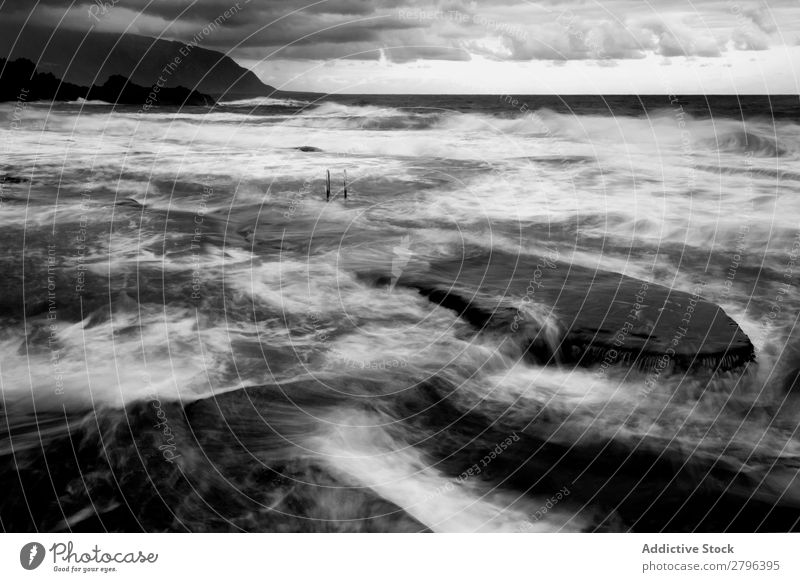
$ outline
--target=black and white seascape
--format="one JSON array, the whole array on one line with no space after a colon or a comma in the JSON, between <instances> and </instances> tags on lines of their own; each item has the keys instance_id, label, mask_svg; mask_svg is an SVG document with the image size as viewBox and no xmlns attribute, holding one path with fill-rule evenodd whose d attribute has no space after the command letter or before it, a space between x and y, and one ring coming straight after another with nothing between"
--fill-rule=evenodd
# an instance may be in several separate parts
<instances>
[{"instance_id":1,"label":"black and white seascape","mask_svg":"<svg viewBox=\"0 0 800 582\"><path fill-rule=\"evenodd\" d=\"M391 2L216 2L151 4L124 2L1 4L0 119L0 486L0 528L10 532L785 532L800 529L800 338L795 329L800 306L800 105L797 99L795 6L772 3L508 3L495 7L460 2L400 7Z\"/></svg>"}]
</instances>

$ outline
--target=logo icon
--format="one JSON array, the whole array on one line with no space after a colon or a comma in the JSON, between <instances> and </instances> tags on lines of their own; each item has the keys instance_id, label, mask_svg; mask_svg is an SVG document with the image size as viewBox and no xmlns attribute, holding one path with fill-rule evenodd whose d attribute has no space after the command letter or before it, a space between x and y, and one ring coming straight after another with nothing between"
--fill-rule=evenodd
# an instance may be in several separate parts
<instances>
[{"instance_id":1,"label":"logo icon","mask_svg":"<svg viewBox=\"0 0 800 582\"><path fill-rule=\"evenodd\" d=\"M20 552L20 562L23 568L27 570L33 570L40 566L44 559L46 552L44 547L42 544L35 542L30 542L23 546Z\"/></svg>"}]
</instances>

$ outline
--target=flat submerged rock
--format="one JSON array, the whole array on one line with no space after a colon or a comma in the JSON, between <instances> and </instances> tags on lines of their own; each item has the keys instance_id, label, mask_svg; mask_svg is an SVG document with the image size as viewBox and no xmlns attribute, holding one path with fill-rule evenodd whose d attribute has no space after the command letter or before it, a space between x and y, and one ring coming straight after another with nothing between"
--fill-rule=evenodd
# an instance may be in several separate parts
<instances>
[{"instance_id":1,"label":"flat submerged rock","mask_svg":"<svg viewBox=\"0 0 800 582\"><path fill-rule=\"evenodd\" d=\"M433 302L453 310L479 330L501 334L520 346L527 358L539 363L570 363L585 365L625 363L646 370L673 371L703 369L724 371L737 368L754 359L754 348L749 338L721 307L702 298L702 283L691 294L616 273L589 269L547 258L520 257L496 251L459 260L444 260L421 265L411 265L393 280L395 286L414 288Z\"/></svg>"}]
</instances>

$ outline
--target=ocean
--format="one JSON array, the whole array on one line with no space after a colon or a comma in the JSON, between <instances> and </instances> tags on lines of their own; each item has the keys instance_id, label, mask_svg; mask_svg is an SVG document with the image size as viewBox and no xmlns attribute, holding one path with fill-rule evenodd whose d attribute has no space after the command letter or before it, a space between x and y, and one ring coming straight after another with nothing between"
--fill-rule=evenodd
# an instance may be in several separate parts
<instances>
[{"instance_id":1,"label":"ocean","mask_svg":"<svg viewBox=\"0 0 800 582\"><path fill-rule=\"evenodd\" d=\"M800 521L797 373L800 369L797 278L800 249L800 107L795 97L318 96L297 94L195 108L150 110L95 103L1 104L0 283L0 481L0 527L6 531L535 532L604 531L792 531Z\"/></svg>"}]
</instances>

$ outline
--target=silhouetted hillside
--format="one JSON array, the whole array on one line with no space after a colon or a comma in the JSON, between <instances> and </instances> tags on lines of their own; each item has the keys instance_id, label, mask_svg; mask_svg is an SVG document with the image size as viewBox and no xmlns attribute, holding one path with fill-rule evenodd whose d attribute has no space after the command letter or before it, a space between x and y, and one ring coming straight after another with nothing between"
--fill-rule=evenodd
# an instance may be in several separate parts
<instances>
[{"instance_id":1,"label":"silhouetted hillside","mask_svg":"<svg viewBox=\"0 0 800 582\"><path fill-rule=\"evenodd\" d=\"M114 104L139 105L147 107L196 105L209 106L214 104L213 97L182 87L145 87L132 83L124 77L119 75L112 76L101 86L93 85L91 88L63 82L52 74L38 72L34 63L24 58L9 62L0 57L0 101L30 101L49 100L74 101L80 98L103 101Z\"/></svg>"},{"instance_id":2,"label":"silhouetted hillside","mask_svg":"<svg viewBox=\"0 0 800 582\"><path fill-rule=\"evenodd\" d=\"M19 99L26 101L51 100L72 101L86 97L88 88L69 83L65 83L50 73L38 73L35 64L27 59L19 59L15 61L8 62L0 57L0 101L15 101Z\"/></svg>"},{"instance_id":3,"label":"silhouetted hillside","mask_svg":"<svg viewBox=\"0 0 800 582\"><path fill-rule=\"evenodd\" d=\"M167 87L188 87L217 98L223 95L228 99L271 95L275 89L262 83L256 75L220 52L182 43L129 34L93 32L85 33L62 29L53 30L34 26L25 27L17 40L17 30L5 35L6 27L0 24L0 55L6 55L8 59L25 58L35 61L40 72L53 74L67 82L84 86L103 83L113 75L122 75L132 82L145 87L154 85L167 66L179 57L179 65L165 77Z\"/></svg>"}]
</instances>

